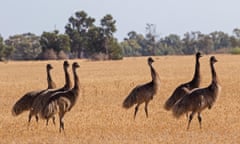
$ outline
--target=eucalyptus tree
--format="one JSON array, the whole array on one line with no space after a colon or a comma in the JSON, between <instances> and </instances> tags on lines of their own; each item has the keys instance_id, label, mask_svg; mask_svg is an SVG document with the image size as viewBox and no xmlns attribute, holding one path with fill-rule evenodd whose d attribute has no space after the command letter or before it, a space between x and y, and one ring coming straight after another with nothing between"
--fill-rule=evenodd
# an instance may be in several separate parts
<instances>
[{"instance_id":1,"label":"eucalyptus tree","mask_svg":"<svg viewBox=\"0 0 240 144\"><path fill-rule=\"evenodd\" d=\"M116 20L113 19L112 15L108 14L106 15L101 19L100 23L101 27L102 41L102 45L105 50L106 55L109 56L109 51L108 44L109 46L108 42L113 42L114 40L113 33L117 31L115 24L116 24Z\"/></svg>"},{"instance_id":2,"label":"eucalyptus tree","mask_svg":"<svg viewBox=\"0 0 240 144\"><path fill-rule=\"evenodd\" d=\"M213 52L214 50L214 44L213 39L209 36L211 35L208 35L202 34L198 36L197 44L198 50L204 53L209 54Z\"/></svg>"},{"instance_id":3,"label":"eucalyptus tree","mask_svg":"<svg viewBox=\"0 0 240 144\"><path fill-rule=\"evenodd\" d=\"M146 29L146 46L143 48L146 48L143 52L144 55L156 55L156 39L158 36L156 33L156 26L155 24L151 24L147 23L146 26L147 24Z\"/></svg>"},{"instance_id":4,"label":"eucalyptus tree","mask_svg":"<svg viewBox=\"0 0 240 144\"><path fill-rule=\"evenodd\" d=\"M131 31L127 34L128 36L128 37L124 39L124 41L120 44L123 50L124 57L125 56L140 56L142 55L141 52L142 47L141 46L139 43L140 42L145 38L140 39L141 35L136 33L135 31Z\"/></svg>"},{"instance_id":5,"label":"eucalyptus tree","mask_svg":"<svg viewBox=\"0 0 240 144\"><path fill-rule=\"evenodd\" d=\"M233 33L234 35L230 37L231 44L233 48L238 47L240 47L240 29L239 28L235 28L234 30L233 28Z\"/></svg>"},{"instance_id":6,"label":"eucalyptus tree","mask_svg":"<svg viewBox=\"0 0 240 144\"><path fill-rule=\"evenodd\" d=\"M59 55L59 54L64 53L69 53L70 49L70 40L68 36L69 35L63 34L59 34L59 31L56 30L52 32L43 32L41 36L39 41L40 41L41 46L42 50L42 54L44 55L48 53L52 53L51 54L50 56L43 56L43 59L55 59L60 58ZM66 56L65 56L66 58L68 57Z\"/></svg>"},{"instance_id":7,"label":"eucalyptus tree","mask_svg":"<svg viewBox=\"0 0 240 144\"><path fill-rule=\"evenodd\" d=\"M4 44L3 37L0 36L0 58L1 60L4 56L4 51L5 49Z\"/></svg>"},{"instance_id":8,"label":"eucalyptus tree","mask_svg":"<svg viewBox=\"0 0 240 144\"><path fill-rule=\"evenodd\" d=\"M39 41L39 37L32 33L26 33L22 34L17 34L13 36L10 36L6 41L5 39L5 43L6 45L8 50L7 50L8 55L11 55L11 58L15 60L32 60L36 59L39 54L41 53L41 49Z\"/></svg>"},{"instance_id":9,"label":"eucalyptus tree","mask_svg":"<svg viewBox=\"0 0 240 144\"><path fill-rule=\"evenodd\" d=\"M53 49L54 51L58 51L58 39L57 37L59 36L57 36L59 32L57 31L53 31L55 32L43 32L40 38L40 41L39 39L42 49L43 53L44 52L49 49Z\"/></svg>"},{"instance_id":10,"label":"eucalyptus tree","mask_svg":"<svg viewBox=\"0 0 240 144\"><path fill-rule=\"evenodd\" d=\"M89 29L90 28L94 26L95 19L91 17L88 16L86 12L82 11L77 11L74 16L71 16L68 21L67 25L65 27L65 33L70 36L69 37L71 41L71 52L73 53L74 57L80 58L84 56L85 48L87 45L87 33Z\"/></svg>"},{"instance_id":11,"label":"eucalyptus tree","mask_svg":"<svg viewBox=\"0 0 240 144\"><path fill-rule=\"evenodd\" d=\"M95 54L100 53L105 53L105 49L102 46L102 39L101 28L99 27L93 27L89 29L87 35L87 46L85 50L85 53L87 57L90 57Z\"/></svg>"},{"instance_id":12,"label":"eucalyptus tree","mask_svg":"<svg viewBox=\"0 0 240 144\"><path fill-rule=\"evenodd\" d=\"M6 45L2 36L0 34L0 61L3 61L9 59L13 52L14 52L14 48L12 46L8 45Z\"/></svg>"},{"instance_id":13,"label":"eucalyptus tree","mask_svg":"<svg viewBox=\"0 0 240 144\"><path fill-rule=\"evenodd\" d=\"M234 28L233 30L233 34L239 39L240 39L240 29L238 28Z\"/></svg>"},{"instance_id":14,"label":"eucalyptus tree","mask_svg":"<svg viewBox=\"0 0 240 144\"><path fill-rule=\"evenodd\" d=\"M161 44L161 49L160 47L161 54L183 54L182 50L183 48L183 46L180 36L179 36L175 34L171 34L165 37L160 40Z\"/></svg>"},{"instance_id":15,"label":"eucalyptus tree","mask_svg":"<svg viewBox=\"0 0 240 144\"><path fill-rule=\"evenodd\" d=\"M193 54L197 52L198 51L199 51L198 45L197 41L198 42L199 35L201 35L201 32L197 31L193 32L189 32L185 33L183 38L182 41L184 46L183 49L183 53L186 54Z\"/></svg>"},{"instance_id":16,"label":"eucalyptus tree","mask_svg":"<svg viewBox=\"0 0 240 144\"><path fill-rule=\"evenodd\" d=\"M221 31L215 31L209 34L213 41L214 45L214 51L215 51L222 48L227 48L231 46L231 42L230 38L228 34Z\"/></svg>"}]
</instances>

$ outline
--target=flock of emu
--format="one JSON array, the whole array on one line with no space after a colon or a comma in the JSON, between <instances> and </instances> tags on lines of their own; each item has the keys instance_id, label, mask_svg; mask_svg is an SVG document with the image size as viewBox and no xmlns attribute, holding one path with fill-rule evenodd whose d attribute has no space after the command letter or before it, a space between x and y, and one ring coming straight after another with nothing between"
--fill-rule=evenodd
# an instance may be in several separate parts
<instances>
[{"instance_id":1,"label":"flock of emu","mask_svg":"<svg viewBox=\"0 0 240 144\"><path fill-rule=\"evenodd\" d=\"M32 116L35 116L37 122L39 119L39 117L46 120L46 126L51 118L55 125L55 115L58 114L59 118L60 125L59 132L64 131L64 125L63 118L66 112L70 111L75 104L77 100L80 91L79 80L76 70L80 66L76 61L72 65L72 69L74 81L74 85L73 88L68 71L69 64L68 61L64 61L63 66L64 71L65 75L65 85L61 88L56 89L56 86L51 77L50 71L53 67L48 63L46 67L47 73L48 88L43 90L28 92L15 103L12 109L12 114L16 116L20 114L25 111L29 111L28 125L30 123ZM200 64L199 60L202 55L198 52L196 56L195 72L193 78L190 82L179 85L165 103L164 108L173 112L173 115L178 118L185 113L188 118L188 112L191 112L188 119L188 124L187 129L189 129L191 121L193 117L197 112L198 116L198 120L201 128L201 112L206 108L211 109L219 94L221 89L214 66L214 63L218 61L216 59L213 55L210 59L210 65L212 77L212 81L208 87L203 88L199 88L201 80L200 69ZM148 103L152 100L154 95L159 91L160 85L160 80L158 74L152 65L154 61L150 56L148 59L148 64L150 68L152 79L153 80L145 84L136 86L125 99L123 102L123 107L127 109L131 107L136 104L134 115L134 119L135 119L139 106L143 103L145 103L145 109L146 117L148 117Z\"/></svg>"},{"instance_id":2,"label":"flock of emu","mask_svg":"<svg viewBox=\"0 0 240 144\"><path fill-rule=\"evenodd\" d=\"M66 112L70 111L73 106L74 106L79 95L79 79L76 70L76 69L81 66L76 62L72 63L72 68L74 80L74 84L73 88L72 85L68 71L69 63L66 61L64 61L63 66L64 71L65 75L65 84L62 88L56 89L55 90L56 86L55 84L52 80L50 73L52 66L48 63L46 67L47 71L48 88L44 90L36 91L32 91L27 93L17 101L14 105L12 109L12 114L14 115L18 115L25 111L30 110L28 122L30 123L32 116L36 116L36 121L38 121L40 115L41 118L46 120L46 124L48 125L48 121L51 117L55 125L55 114L59 114L60 127L59 131L64 130L64 127L63 118Z\"/></svg>"}]
</instances>

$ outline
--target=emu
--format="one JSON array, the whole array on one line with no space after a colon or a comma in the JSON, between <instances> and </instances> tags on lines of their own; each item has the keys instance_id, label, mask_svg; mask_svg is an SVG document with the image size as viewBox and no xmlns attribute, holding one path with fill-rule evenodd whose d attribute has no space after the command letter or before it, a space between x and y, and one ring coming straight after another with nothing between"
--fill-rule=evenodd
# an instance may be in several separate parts
<instances>
[{"instance_id":1,"label":"emu","mask_svg":"<svg viewBox=\"0 0 240 144\"><path fill-rule=\"evenodd\" d=\"M64 124L63 119L66 112L70 111L74 105L75 105L79 95L80 88L79 83L79 79L77 74L76 69L80 67L80 65L76 62L75 61L72 65L72 69L74 78L74 87L71 89L67 91L59 92L53 94L48 101L40 113L42 118L47 119L47 120L52 117L53 117L57 112L59 116L60 126L59 131L60 133L62 129L64 132Z\"/></svg>"},{"instance_id":2,"label":"emu","mask_svg":"<svg viewBox=\"0 0 240 144\"><path fill-rule=\"evenodd\" d=\"M51 77L50 70L54 69L53 68L51 64L47 64L46 66L47 76L47 81L48 85L47 89L43 90L39 90L33 91L27 93L18 100L14 105L12 109L12 113L14 117L15 116L19 115L23 112L31 109L33 102L36 98L39 95L49 89L55 88L56 86L55 82L53 81ZM36 114L35 119L36 117L36 121L38 121L38 117Z\"/></svg>"},{"instance_id":3,"label":"emu","mask_svg":"<svg viewBox=\"0 0 240 144\"><path fill-rule=\"evenodd\" d=\"M34 114L36 117L43 108L46 103L52 94L58 92L65 91L70 89L72 85L68 71L69 65L68 61L64 61L63 66L64 71L65 75L65 84L62 88L54 89L50 89L44 92L37 96L37 97L33 102L32 108L31 108L29 116L29 123L31 120L31 118ZM55 123L55 117L52 117L53 123L54 125ZM48 125L48 119L46 122L46 125Z\"/></svg>"},{"instance_id":4,"label":"emu","mask_svg":"<svg viewBox=\"0 0 240 144\"><path fill-rule=\"evenodd\" d=\"M180 100L177 103L173 108L173 115L177 118L178 118L183 114L188 112L192 112L191 113L189 117L187 129L189 129L191 121L192 121L193 117L197 112L198 114L198 119L200 127L201 129L202 127L201 121L202 123L201 113L205 108L211 109L217 98L220 93L221 89L217 75L213 64L217 62L217 60L213 55L210 59L210 64L212 77L212 81L210 85L208 87L202 88L198 88L191 91L186 95Z\"/></svg>"},{"instance_id":5,"label":"emu","mask_svg":"<svg viewBox=\"0 0 240 144\"><path fill-rule=\"evenodd\" d=\"M145 102L145 111L147 119L148 117L148 105L150 101L151 100L152 100L154 95L159 91L160 85L160 81L158 73L155 70L152 65L152 64L154 61L150 56L148 59L148 64L150 68L152 79L152 81L145 84L136 86L130 93L123 102L123 107L127 109L131 107L135 104L137 104L135 108L134 117L135 120L136 116L136 115L138 111L139 106L143 103Z\"/></svg>"},{"instance_id":6,"label":"emu","mask_svg":"<svg viewBox=\"0 0 240 144\"><path fill-rule=\"evenodd\" d=\"M193 90L191 89L198 88L200 85L201 78L200 71L200 64L199 60L202 56L200 52L197 52L195 56L196 60L195 66L195 70L194 75L191 81L180 85L176 88L172 94L167 100L164 105L164 108L167 110L171 110L172 108L177 102L179 100L187 94L186 88L188 90Z\"/></svg>"}]
</instances>

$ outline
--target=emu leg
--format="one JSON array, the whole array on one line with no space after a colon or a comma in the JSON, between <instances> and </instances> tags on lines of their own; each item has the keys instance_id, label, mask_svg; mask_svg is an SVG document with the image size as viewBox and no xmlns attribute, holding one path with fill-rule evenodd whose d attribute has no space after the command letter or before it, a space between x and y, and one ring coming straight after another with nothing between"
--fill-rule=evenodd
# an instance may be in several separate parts
<instances>
[{"instance_id":1,"label":"emu leg","mask_svg":"<svg viewBox=\"0 0 240 144\"><path fill-rule=\"evenodd\" d=\"M61 109L60 107L59 117L60 123L60 128L59 130L60 134L62 129L64 132L64 123L63 119L65 112L61 110Z\"/></svg>"},{"instance_id":2,"label":"emu leg","mask_svg":"<svg viewBox=\"0 0 240 144\"><path fill-rule=\"evenodd\" d=\"M198 122L199 120L200 130L202 127L202 123L201 125L202 120L200 112L198 112Z\"/></svg>"},{"instance_id":3,"label":"emu leg","mask_svg":"<svg viewBox=\"0 0 240 144\"><path fill-rule=\"evenodd\" d=\"M28 121L29 124L31 121L31 116L32 118L31 114L29 114Z\"/></svg>"},{"instance_id":4,"label":"emu leg","mask_svg":"<svg viewBox=\"0 0 240 144\"><path fill-rule=\"evenodd\" d=\"M35 117L37 124L39 119L38 115L37 114Z\"/></svg>"},{"instance_id":5,"label":"emu leg","mask_svg":"<svg viewBox=\"0 0 240 144\"><path fill-rule=\"evenodd\" d=\"M188 112L186 112L186 117L188 120Z\"/></svg>"},{"instance_id":6,"label":"emu leg","mask_svg":"<svg viewBox=\"0 0 240 144\"><path fill-rule=\"evenodd\" d=\"M49 118L47 118L46 121L46 126L48 126Z\"/></svg>"},{"instance_id":7,"label":"emu leg","mask_svg":"<svg viewBox=\"0 0 240 144\"><path fill-rule=\"evenodd\" d=\"M135 107L134 120L135 120L137 112L138 112L139 105L138 103L136 107Z\"/></svg>"},{"instance_id":8,"label":"emu leg","mask_svg":"<svg viewBox=\"0 0 240 144\"><path fill-rule=\"evenodd\" d=\"M62 118L60 121L60 127L59 131L61 134L61 128L64 132L64 123Z\"/></svg>"},{"instance_id":9,"label":"emu leg","mask_svg":"<svg viewBox=\"0 0 240 144\"><path fill-rule=\"evenodd\" d=\"M187 127L187 131L190 127L190 124L195 113L196 112L192 112L189 117L188 126Z\"/></svg>"},{"instance_id":10,"label":"emu leg","mask_svg":"<svg viewBox=\"0 0 240 144\"><path fill-rule=\"evenodd\" d=\"M54 126L55 124L55 116L53 116L52 119Z\"/></svg>"},{"instance_id":11,"label":"emu leg","mask_svg":"<svg viewBox=\"0 0 240 144\"><path fill-rule=\"evenodd\" d=\"M32 112L30 111L28 118L28 127L30 124L32 116Z\"/></svg>"},{"instance_id":12,"label":"emu leg","mask_svg":"<svg viewBox=\"0 0 240 144\"><path fill-rule=\"evenodd\" d=\"M145 110L146 116L148 119L148 102L149 104L148 100L146 103L145 101Z\"/></svg>"},{"instance_id":13,"label":"emu leg","mask_svg":"<svg viewBox=\"0 0 240 144\"><path fill-rule=\"evenodd\" d=\"M61 115L59 119L60 121L60 125L59 132L61 133L62 128L64 131L64 123L62 118Z\"/></svg>"}]
</instances>

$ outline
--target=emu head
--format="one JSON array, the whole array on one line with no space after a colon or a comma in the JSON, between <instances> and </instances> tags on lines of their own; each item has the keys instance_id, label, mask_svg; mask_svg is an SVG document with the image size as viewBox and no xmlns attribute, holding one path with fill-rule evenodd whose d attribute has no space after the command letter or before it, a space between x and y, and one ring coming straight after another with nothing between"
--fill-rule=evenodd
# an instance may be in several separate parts
<instances>
[{"instance_id":1,"label":"emu head","mask_svg":"<svg viewBox=\"0 0 240 144\"><path fill-rule=\"evenodd\" d=\"M72 65L73 68L77 68L81 66L76 62L75 61Z\"/></svg>"},{"instance_id":2,"label":"emu head","mask_svg":"<svg viewBox=\"0 0 240 144\"><path fill-rule=\"evenodd\" d=\"M199 60L200 57L202 57L202 55L199 51L198 53L197 51L196 56Z\"/></svg>"},{"instance_id":3,"label":"emu head","mask_svg":"<svg viewBox=\"0 0 240 144\"><path fill-rule=\"evenodd\" d=\"M51 64L47 64L47 70L53 69L53 68Z\"/></svg>"},{"instance_id":4,"label":"emu head","mask_svg":"<svg viewBox=\"0 0 240 144\"><path fill-rule=\"evenodd\" d=\"M69 65L68 61L64 61L63 65L65 68L69 67Z\"/></svg>"},{"instance_id":5,"label":"emu head","mask_svg":"<svg viewBox=\"0 0 240 144\"><path fill-rule=\"evenodd\" d=\"M151 56L150 58L149 56L148 60L148 64L151 65L154 61Z\"/></svg>"},{"instance_id":6,"label":"emu head","mask_svg":"<svg viewBox=\"0 0 240 144\"><path fill-rule=\"evenodd\" d=\"M217 61L218 60L214 57L216 56L211 56L210 61L212 64L216 63Z\"/></svg>"}]
</instances>

